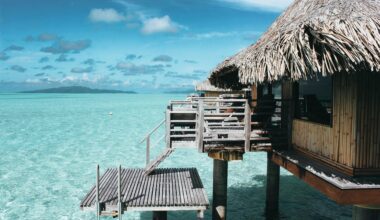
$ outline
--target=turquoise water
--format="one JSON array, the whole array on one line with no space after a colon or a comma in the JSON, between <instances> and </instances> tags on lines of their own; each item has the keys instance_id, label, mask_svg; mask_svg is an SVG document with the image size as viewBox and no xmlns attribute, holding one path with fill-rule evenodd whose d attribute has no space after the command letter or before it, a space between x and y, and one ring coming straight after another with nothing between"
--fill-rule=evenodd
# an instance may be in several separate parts
<instances>
[{"instance_id":1,"label":"turquoise water","mask_svg":"<svg viewBox=\"0 0 380 220\"><path fill-rule=\"evenodd\" d=\"M95 166L100 163L101 171L108 167L115 167L120 164L124 167L143 167L145 162L145 147L137 143L147 132L163 119L166 104L172 99L184 99L185 95L161 94L89 94L83 95L61 94L0 94L0 219L94 219L94 214L80 211L79 204L81 200L95 181ZM229 163L228 192L228 219L262 219L265 200L266 155L262 153L251 153L246 155L243 162L233 162ZM347 206L339 206L285 171L281 170L280 200L281 218L286 219L351 219L351 208ZM197 167L211 201L212 187L212 160L194 150L181 149L174 152L161 166L166 167ZM169 219L195 219L195 212L175 212L169 214ZM125 213L125 219L151 219L151 213ZM157 154L163 146L159 146L153 150ZM206 218L210 219L209 209L206 213Z\"/></svg>"}]
</instances>

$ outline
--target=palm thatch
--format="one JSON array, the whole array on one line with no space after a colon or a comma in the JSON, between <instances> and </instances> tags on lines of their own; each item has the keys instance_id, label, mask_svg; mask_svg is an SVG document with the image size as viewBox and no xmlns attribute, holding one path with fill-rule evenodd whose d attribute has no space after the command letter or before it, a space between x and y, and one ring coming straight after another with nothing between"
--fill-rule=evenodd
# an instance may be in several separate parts
<instances>
[{"instance_id":1,"label":"palm thatch","mask_svg":"<svg viewBox=\"0 0 380 220\"><path fill-rule=\"evenodd\" d=\"M231 91L230 89L226 89L218 88L212 85L211 84L209 80L205 80L205 81L199 83L195 86L195 90L201 92L224 92Z\"/></svg>"},{"instance_id":2,"label":"palm thatch","mask_svg":"<svg viewBox=\"0 0 380 220\"><path fill-rule=\"evenodd\" d=\"M224 88L238 88L244 85L250 85L255 83L270 82L285 78L296 80L315 76L319 74L325 76L340 72L350 73L364 71L380 72L380 0L297 0L278 18L264 35L254 44L218 65L211 73L210 80L213 85Z\"/></svg>"}]
</instances>

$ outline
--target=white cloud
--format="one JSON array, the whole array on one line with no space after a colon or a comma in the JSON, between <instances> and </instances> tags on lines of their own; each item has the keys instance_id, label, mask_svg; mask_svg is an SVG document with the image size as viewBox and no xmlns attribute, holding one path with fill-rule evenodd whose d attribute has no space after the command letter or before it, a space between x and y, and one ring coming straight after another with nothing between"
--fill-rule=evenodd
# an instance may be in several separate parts
<instances>
[{"instance_id":1,"label":"white cloud","mask_svg":"<svg viewBox=\"0 0 380 220\"><path fill-rule=\"evenodd\" d=\"M69 82L76 81L79 79L77 77L73 76L66 76L60 80L60 82L64 82L71 81Z\"/></svg>"},{"instance_id":2,"label":"white cloud","mask_svg":"<svg viewBox=\"0 0 380 220\"><path fill-rule=\"evenodd\" d=\"M261 33L263 32L255 31L249 31L239 32L235 31L227 32L223 32L213 31L215 32L211 32L199 33L191 34L184 36L184 39L195 40L202 40L219 38L234 37L240 36L244 38L251 38L253 39L258 37L263 34Z\"/></svg>"},{"instance_id":3,"label":"white cloud","mask_svg":"<svg viewBox=\"0 0 380 220\"><path fill-rule=\"evenodd\" d=\"M176 23L172 21L168 15L166 15L162 17L156 17L143 20L143 26L141 30L141 32L145 34L164 33L175 33L179 31L179 29L184 29L185 27Z\"/></svg>"},{"instance_id":4,"label":"white cloud","mask_svg":"<svg viewBox=\"0 0 380 220\"><path fill-rule=\"evenodd\" d=\"M119 13L114 9L110 8L106 9L93 9L91 10L89 15L89 19L94 22L99 22L112 23L119 22L125 20L125 16Z\"/></svg>"},{"instance_id":5,"label":"white cloud","mask_svg":"<svg viewBox=\"0 0 380 220\"><path fill-rule=\"evenodd\" d=\"M206 33L198 33L190 36L187 38L201 40L205 39L216 38L220 38L234 36L238 35L238 32L210 32Z\"/></svg>"},{"instance_id":6,"label":"white cloud","mask_svg":"<svg viewBox=\"0 0 380 220\"><path fill-rule=\"evenodd\" d=\"M25 83L36 84L37 84L42 82L38 79L27 79L26 78Z\"/></svg>"},{"instance_id":7,"label":"white cloud","mask_svg":"<svg viewBox=\"0 0 380 220\"><path fill-rule=\"evenodd\" d=\"M131 85L131 81L129 80L125 80L123 83L124 86L128 86Z\"/></svg>"},{"instance_id":8,"label":"white cloud","mask_svg":"<svg viewBox=\"0 0 380 220\"><path fill-rule=\"evenodd\" d=\"M231 5L234 5L241 8L246 9L259 9L278 12L283 10L291 4L294 0L217 0L219 1L227 3Z\"/></svg>"}]
</instances>

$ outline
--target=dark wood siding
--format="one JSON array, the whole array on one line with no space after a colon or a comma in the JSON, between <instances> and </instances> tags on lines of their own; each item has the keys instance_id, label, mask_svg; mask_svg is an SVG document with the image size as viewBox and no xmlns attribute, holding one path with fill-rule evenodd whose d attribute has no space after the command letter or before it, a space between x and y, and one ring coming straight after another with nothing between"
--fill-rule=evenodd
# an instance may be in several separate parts
<instances>
[{"instance_id":1,"label":"dark wood siding","mask_svg":"<svg viewBox=\"0 0 380 220\"><path fill-rule=\"evenodd\" d=\"M362 73L358 79L358 88L357 111L357 124L356 143L357 147L355 152L354 161L354 168L362 168L365 174L365 169L380 169L380 98L380 74L376 73Z\"/></svg>"}]
</instances>

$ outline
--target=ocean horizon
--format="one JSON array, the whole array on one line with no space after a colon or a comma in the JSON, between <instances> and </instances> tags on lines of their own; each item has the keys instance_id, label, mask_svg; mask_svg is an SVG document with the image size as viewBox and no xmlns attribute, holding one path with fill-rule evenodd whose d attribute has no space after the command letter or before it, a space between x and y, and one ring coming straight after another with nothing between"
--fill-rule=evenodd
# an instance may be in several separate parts
<instances>
[{"instance_id":1,"label":"ocean horizon","mask_svg":"<svg viewBox=\"0 0 380 220\"><path fill-rule=\"evenodd\" d=\"M186 94L40 94L3 93L0 96L0 148L2 155L0 161L0 219L95 219L95 213L81 211L79 205L81 200L95 183L96 165L100 165L101 174L107 168L120 166L129 168L136 167L143 168L145 164L145 145L138 143L145 135L150 130L164 118L164 112L169 100L184 100ZM266 153L245 153L243 161L229 162L228 191L228 219L264 219L266 168ZM280 215L282 219L351 219L351 206L340 206L281 168L280 189ZM212 202L212 160L205 154L201 154L195 149L178 149L159 166L162 167L193 167L197 168L207 192L210 202ZM168 219L195 219L195 212L169 212ZM125 219L151 219L151 212L125 212ZM153 150L152 159L164 148L164 143L160 142ZM205 219L211 219L211 209L205 212Z\"/></svg>"}]
</instances>

